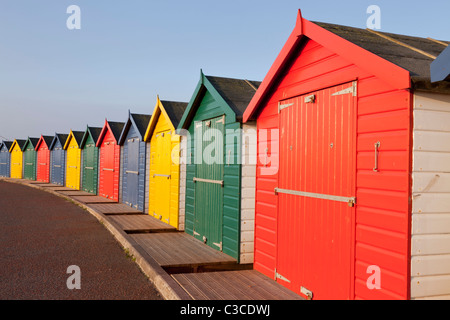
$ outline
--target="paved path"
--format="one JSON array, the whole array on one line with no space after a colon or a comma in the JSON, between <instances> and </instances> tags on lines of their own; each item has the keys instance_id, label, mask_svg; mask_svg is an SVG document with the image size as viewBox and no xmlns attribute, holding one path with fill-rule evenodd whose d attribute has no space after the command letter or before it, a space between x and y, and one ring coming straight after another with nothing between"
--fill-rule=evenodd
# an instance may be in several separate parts
<instances>
[{"instance_id":1,"label":"paved path","mask_svg":"<svg viewBox=\"0 0 450 320\"><path fill-rule=\"evenodd\" d=\"M120 299L128 300L137 299L162 299L158 292L110 234L91 214L73 203L46 192L19 184L0 181L0 300L9 299ZM67 268L72 265L79 266L81 273L80 281L81 289L68 290L66 283L71 274L67 274Z\"/></svg>"}]
</instances>

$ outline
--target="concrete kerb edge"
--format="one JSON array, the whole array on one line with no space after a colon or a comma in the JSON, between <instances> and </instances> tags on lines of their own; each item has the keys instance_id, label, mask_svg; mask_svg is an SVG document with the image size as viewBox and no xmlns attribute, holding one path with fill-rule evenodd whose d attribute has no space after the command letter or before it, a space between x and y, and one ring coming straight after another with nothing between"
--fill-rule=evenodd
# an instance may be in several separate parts
<instances>
[{"instance_id":1,"label":"concrete kerb edge","mask_svg":"<svg viewBox=\"0 0 450 320\"><path fill-rule=\"evenodd\" d=\"M125 232L116 226L101 213L70 197L52 190L14 179L0 177L0 181L10 182L29 186L52 194L73 202L87 211L106 227L106 228L120 244L123 248L128 250L131 255L135 258L135 262L142 271L155 286L161 294L165 300L192 300L192 297L183 289L179 285L161 266L132 239L130 239Z\"/></svg>"}]
</instances>

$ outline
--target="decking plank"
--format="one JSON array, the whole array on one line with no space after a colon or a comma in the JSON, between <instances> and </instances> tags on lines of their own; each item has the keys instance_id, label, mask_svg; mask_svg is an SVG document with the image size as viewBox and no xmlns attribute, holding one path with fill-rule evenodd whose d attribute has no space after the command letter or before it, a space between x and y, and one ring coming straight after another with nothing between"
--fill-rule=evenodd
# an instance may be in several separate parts
<instances>
[{"instance_id":1,"label":"decking plank","mask_svg":"<svg viewBox=\"0 0 450 320\"><path fill-rule=\"evenodd\" d=\"M227 271L200 273L178 274L171 275L195 300L205 300L209 299L214 300L304 300L302 297L285 288L278 283L255 270L242 270L238 271Z\"/></svg>"},{"instance_id":2,"label":"decking plank","mask_svg":"<svg viewBox=\"0 0 450 320\"><path fill-rule=\"evenodd\" d=\"M132 234L131 237L163 267L192 267L223 264L235 264L238 262L233 258L212 248L211 248L190 236L182 232L171 233Z\"/></svg>"},{"instance_id":3,"label":"decking plank","mask_svg":"<svg viewBox=\"0 0 450 320\"><path fill-rule=\"evenodd\" d=\"M95 196L95 195L84 191L78 190L58 190L57 192L64 195L71 196Z\"/></svg>"},{"instance_id":4,"label":"decking plank","mask_svg":"<svg viewBox=\"0 0 450 320\"><path fill-rule=\"evenodd\" d=\"M98 203L94 204L91 204L88 206L96 211L106 215L114 215L133 214L142 214L142 212L136 209L130 207L122 203Z\"/></svg>"},{"instance_id":5,"label":"decking plank","mask_svg":"<svg viewBox=\"0 0 450 320\"><path fill-rule=\"evenodd\" d=\"M114 201L100 196L72 196L73 199L86 204L109 203L114 203Z\"/></svg>"},{"instance_id":6,"label":"decking plank","mask_svg":"<svg viewBox=\"0 0 450 320\"><path fill-rule=\"evenodd\" d=\"M140 213L142 214L124 215L111 215L107 218L115 222L121 228L126 232L132 233L141 232L167 232L176 231L176 228L165 223L148 215Z\"/></svg>"}]
</instances>

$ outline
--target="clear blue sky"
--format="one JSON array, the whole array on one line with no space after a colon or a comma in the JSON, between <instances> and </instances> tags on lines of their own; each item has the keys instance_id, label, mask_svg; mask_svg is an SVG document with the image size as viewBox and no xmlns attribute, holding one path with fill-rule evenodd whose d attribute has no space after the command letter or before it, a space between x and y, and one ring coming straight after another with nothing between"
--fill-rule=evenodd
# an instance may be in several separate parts
<instances>
[{"instance_id":1,"label":"clear blue sky","mask_svg":"<svg viewBox=\"0 0 450 320\"><path fill-rule=\"evenodd\" d=\"M361 0L238 0L125 0L0 0L0 140L4 138L13 139L67 132L71 129L85 131L86 125L102 127L105 118L114 121L125 121L129 112L151 114L155 105L157 93L162 100L189 101L198 81L201 67L205 74L262 81L293 28L299 7L305 19L365 28L368 15L365 10L372 4L381 7L381 31L450 40L449 16L450 0L409 1ZM74 4L81 8L81 30L70 30L66 27L67 7Z\"/></svg>"}]
</instances>

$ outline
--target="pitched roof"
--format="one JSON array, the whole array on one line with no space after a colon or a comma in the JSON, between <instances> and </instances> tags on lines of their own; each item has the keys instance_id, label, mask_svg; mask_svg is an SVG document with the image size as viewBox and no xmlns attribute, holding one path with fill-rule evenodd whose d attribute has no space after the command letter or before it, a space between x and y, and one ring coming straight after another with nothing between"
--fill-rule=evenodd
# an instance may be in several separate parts
<instances>
[{"instance_id":1,"label":"pitched roof","mask_svg":"<svg viewBox=\"0 0 450 320\"><path fill-rule=\"evenodd\" d=\"M4 146L6 147L8 151L9 151L13 143L13 141L2 141L0 144L0 149Z\"/></svg>"},{"instance_id":2,"label":"pitched roof","mask_svg":"<svg viewBox=\"0 0 450 320\"><path fill-rule=\"evenodd\" d=\"M60 141L62 147L64 147L65 143L66 142L69 135L67 134L65 134L55 133L55 136L54 136L52 141L49 147L50 151L51 150L53 149L56 142L56 141Z\"/></svg>"},{"instance_id":3,"label":"pitched roof","mask_svg":"<svg viewBox=\"0 0 450 320\"><path fill-rule=\"evenodd\" d=\"M205 76L224 99L230 107L231 107L238 117L242 116L244 112L252 98L259 86L260 86L261 82L257 81L252 81L240 79L226 78L222 77L210 76Z\"/></svg>"},{"instance_id":4,"label":"pitched roof","mask_svg":"<svg viewBox=\"0 0 450 320\"><path fill-rule=\"evenodd\" d=\"M40 139L41 138L29 137L25 142L25 143L22 147L22 151L26 151L24 150L27 144L30 143L31 143L31 144L33 148L34 149L39 141Z\"/></svg>"},{"instance_id":5,"label":"pitched roof","mask_svg":"<svg viewBox=\"0 0 450 320\"><path fill-rule=\"evenodd\" d=\"M15 139L13 143L10 148L10 152L11 152L14 145L17 144L19 147L21 151L23 147L27 141L28 140L19 139Z\"/></svg>"},{"instance_id":6,"label":"pitched roof","mask_svg":"<svg viewBox=\"0 0 450 320\"><path fill-rule=\"evenodd\" d=\"M430 64L446 47L450 42L445 42L416 37L384 33L367 29L362 29L319 22L312 22L303 18L299 9L295 27L268 72L248 106L243 117L244 122L255 118L257 111L268 97L272 89L278 82L306 40L311 39L340 56L390 84L393 88L404 89L418 89L443 92L450 92L450 82L443 81L432 83L430 77Z\"/></svg>"},{"instance_id":7,"label":"pitched roof","mask_svg":"<svg viewBox=\"0 0 450 320\"><path fill-rule=\"evenodd\" d=\"M226 113L231 116L234 116L236 121L241 121L244 113L248 105L252 98L256 93L261 84L259 81L251 81L243 79L228 78L212 76L206 76L201 71L201 76L193 95L177 127L179 129L185 129L189 126L206 91L207 91L217 100L221 101L226 104L227 109Z\"/></svg>"},{"instance_id":8,"label":"pitched roof","mask_svg":"<svg viewBox=\"0 0 450 320\"><path fill-rule=\"evenodd\" d=\"M143 114L134 114L132 113L130 114L133 119L140 134L142 138L144 137L145 133L146 130L151 117L151 115Z\"/></svg>"},{"instance_id":9,"label":"pitched roof","mask_svg":"<svg viewBox=\"0 0 450 320\"><path fill-rule=\"evenodd\" d=\"M413 49L418 49L435 57L439 56L446 48L446 46L430 39L404 35L382 32L374 32L367 29L363 29L320 22L312 22L323 28L373 53L409 71L413 80L426 80L430 81L430 65L435 59ZM445 43L450 44L450 41L441 41ZM408 45L406 46L402 45L401 43ZM387 39L392 38L394 41Z\"/></svg>"},{"instance_id":10,"label":"pitched roof","mask_svg":"<svg viewBox=\"0 0 450 320\"><path fill-rule=\"evenodd\" d=\"M114 136L116 140L117 142L119 138L125 124L124 122L114 122L108 121L110 129Z\"/></svg>"},{"instance_id":11,"label":"pitched roof","mask_svg":"<svg viewBox=\"0 0 450 320\"><path fill-rule=\"evenodd\" d=\"M130 113L129 111L129 116L126 122L123 127L122 131L118 140L119 145L123 145L130 128L133 123L137 130L139 135L140 135L140 139L144 140L145 133L148 126L148 124L151 118L151 115L142 114L138 114Z\"/></svg>"},{"instance_id":12,"label":"pitched roof","mask_svg":"<svg viewBox=\"0 0 450 320\"><path fill-rule=\"evenodd\" d=\"M177 128L185 111L188 104L189 103L183 102L161 100L161 102L169 117L174 127Z\"/></svg>"},{"instance_id":13,"label":"pitched roof","mask_svg":"<svg viewBox=\"0 0 450 320\"><path fill-rule=\"evenodd\" d=\"M87 140L88 135L92 135L91 136L94 142L94 144L96 144L101 133L102 129L103 128L97 127L91 127L87 126L86 130L84 133L79 146L81 147L79 148L84 148L85 144Z\"/></svg>"}]
</instances>

